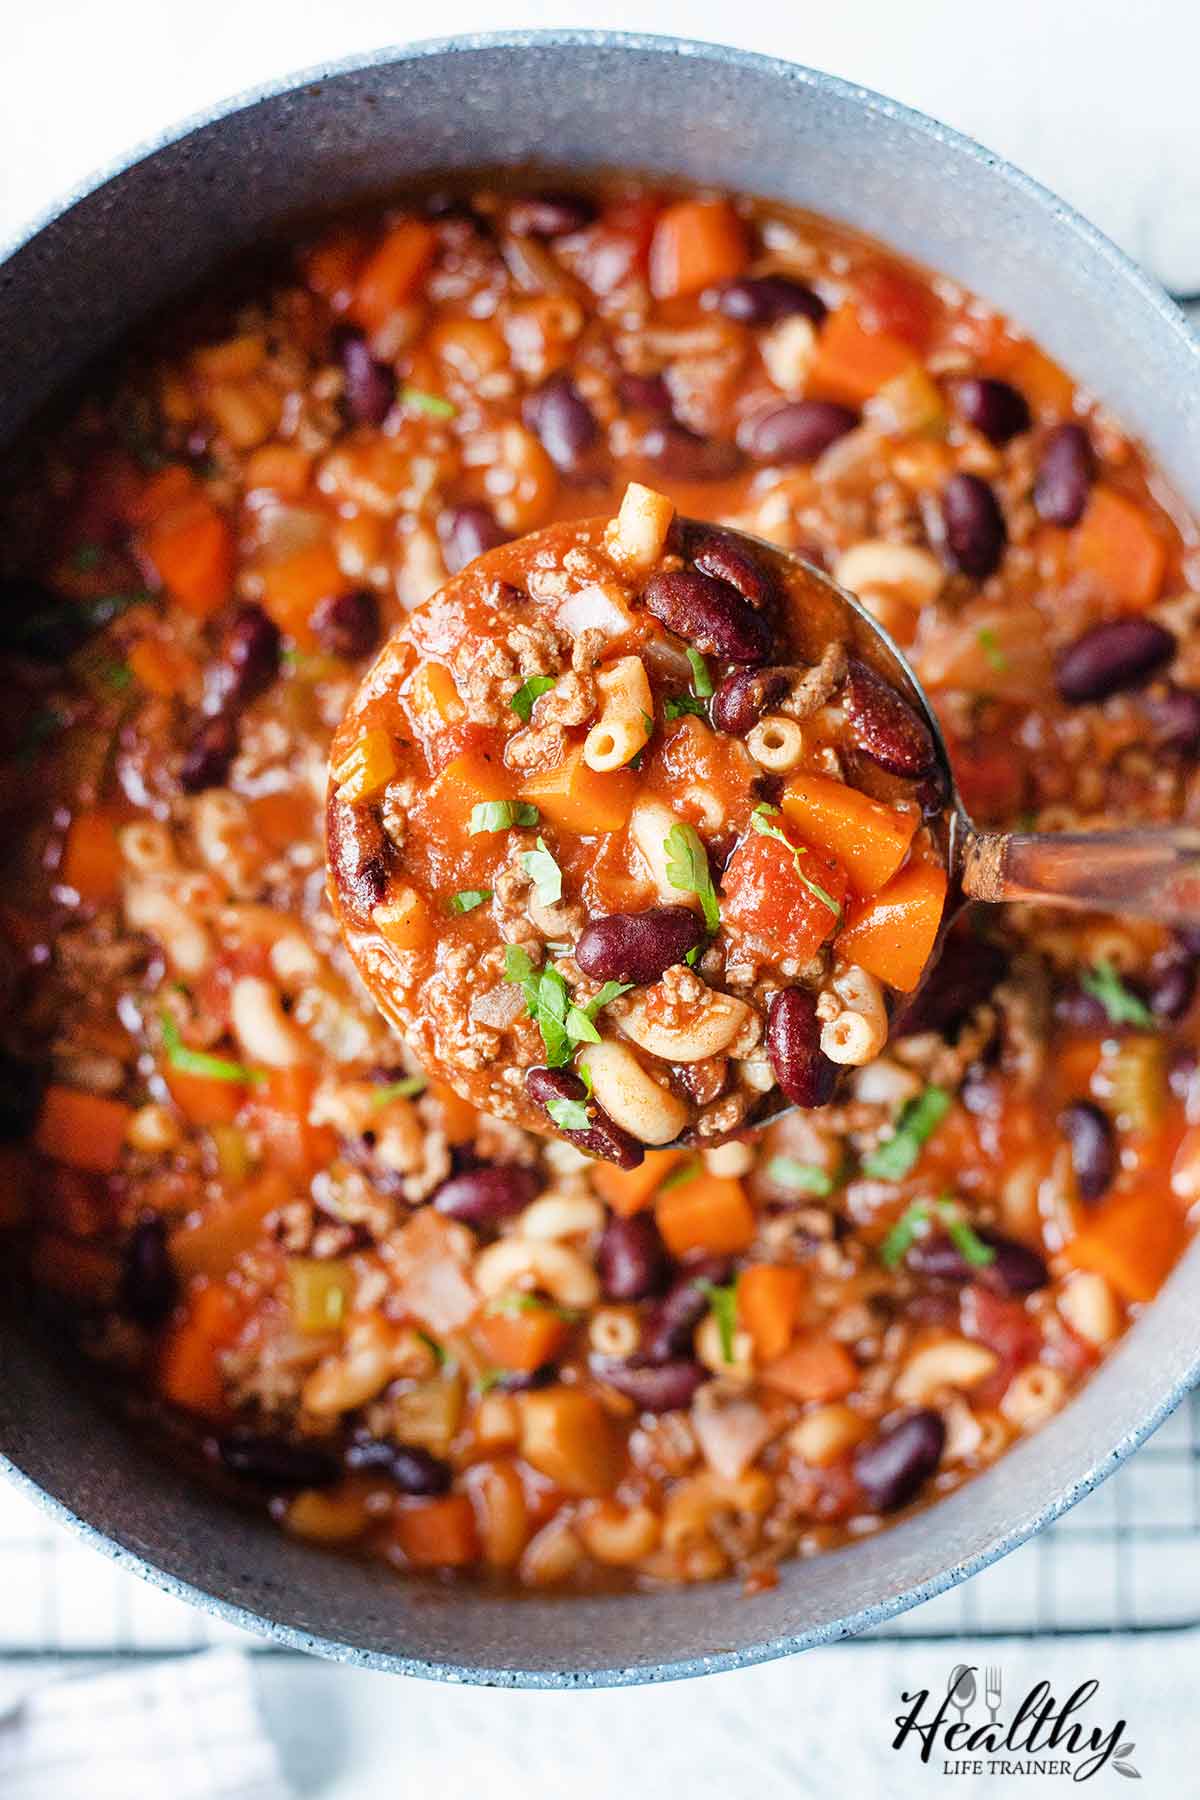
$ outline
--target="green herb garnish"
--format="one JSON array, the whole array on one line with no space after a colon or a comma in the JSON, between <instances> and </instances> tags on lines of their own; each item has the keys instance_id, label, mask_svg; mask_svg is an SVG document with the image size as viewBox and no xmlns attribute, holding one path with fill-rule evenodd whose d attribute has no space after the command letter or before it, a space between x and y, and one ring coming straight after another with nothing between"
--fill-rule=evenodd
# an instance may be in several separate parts
<instances>
[{"instance_id":1,"label":"green herb garnish","mask_svg":"<svg viewBox=\"0 0 1200 1800\"><path fill-rule=\"evenodd\" d=\"M892 1270L897 1268L919 1235L929 1216L929 1207L927 1201L916 1201L909 1206L888 1233L879 1248L879 1256L885 1267Z\"/></svg>"},{"instance_id":2,"label":"green herb garnish","mask_svg":"<svg viewBox=\"0 0 1200 1800\"><path fill-rule=\"evenodd\" d=\"M737 1323L737 1279L727 1285L718 1285L706 1280L699 1281L697 1285L709 1301L710 1308L717 1324L722 1358L727 1363L732 1364L734 1360L735 1338Z\"/></svg>"},{"instance_id":3,"label":"green herb garnish","mask_svg":"<svg viewBox=\"0 0 1200 1800\"><path fill-rule=\"evenodd\" d=\"M433 1355L438 1366L443 1369L450 1360L448 1353L442 1345L426 1331L417 1326L416 1335L429 1349Z\"/></svg>"},{"instance_id":4,"label":"green herb garnish","mask_svg":"<svg viewBox=\"0 0 1200 1800\"><path fill-rule=\"evenodd\" d=\"M530 803L502 800L476 803L472 808L468 825L469 835L500 832L515 827L530 827L536 825L539 819L538 808Z\"/></svg>"},{"instance_id":5,"label":"green herb garnish","mask_svg":"<svg viewBox=\"0 0 1200 1800\"><path fill-rule=\"evenodd\" d=\"M547 1312L569 1324L575 1322L583 1315L577 1310L554 1304L533 1293L512 1291L494 1296L485 1306L486 1313L512 1317L531 1312Z\"/></svg>"},{"instance_id":6,"label":"green herb garnish","mask_svg":"<svg viewBox=\"0 0 1200 1800\"><path fill-rule=\"evenodd\" d=\"M960 1215L948 1199L938 1201L938 1212L953 1243L968 1264L973 1267L986 1267L995 1261L996 1253L976 1232L967 1220Z\"/></svg>"},{"instance_id":7,"label":"green herb garnish","mask_svg":"<svg viewBox=\"0 0 1200 1800\"><path fill-rule=\"evenodd\" d=\"M456 415L457 408L444 398L412 385L406 385L401 388L399 396L401 404L412 410L440 419L447 419Z\"/></svg>"},{"instance_id":8,"label":"green herb garnish","mask_svg":"<svg viewBox=\"0 0 1200 1800\"><path fill-rule=\"evenodd\" d=\"M1126 1024L1142 1029L1154 1029L1155 1023L1154 1016L1142 1000L1126 986L1111 962L1102 958L1080 976L1081 988L1100 1002L1112 1023L1117 1025Z\"/></svg>"},{"instance_id":9,"label":"green herb garnish","mask_svg":"<svg viewBox=\"0 0 1200 1800\"><path fill-rule=\"evenodd\" d=\"M664 699L663 710L665 721L671 722L683 715L691 715L707 719L707 706L706 702L691 695L680 696L669 696Z\"/></svg>"},{"instance_id":10,"label":"green herb garnish","mask_svg":"<svg viewBox=\"0 0 1200 1800\"><path fill-rule=\"evenodd\" d=\"M538 698L551 690L555 685L555 677L535 675L527 678L512 696L509 702L510 707L521 719L523 723L529 724L534 704Z\"/></svg>"},{"instance_id":11,"label":"green herb garnish","mask_svg":"<svg viewBox=\"0 0 1200 1800\"><path fill-rule=\"evenodd\" d=\"M160 1017L162 1039L170 1064L179 1072L237 1084L259 1086L267 1080L265 1073L237 1062L194 1049L184 1044L177 1023L165 1010Z\"/></svg>"},{"instance_id":12,"label":"green herb garnish","mask_svg":"<svg viewBox=\"0 0 1200 1800\"><path fill-rule=\"evenodd\" d=\"M752 829L759 834L780 842L792 855L795 871L802 884L824 905L833 913L835 920L840 921L842 916L842 907L823 886L807 875L801 865L802 859L807 853L806 847L794 845L781 828L768 822L769 816L778 813L779 809L767 803L762 803L755 807L750 822Z\"/></svg>"},{"instance_id":13,"label":"green herb garnish","mask_svg":"<svg viewBox=\"0 0 1200 1800\"><path fill-rule=\"evenodd\" d=\"M585 1062L580 1062L577 1072L585 1087L586 1095L584 1101L561 1097L552 1099L547 1103L546 1110L549 1117L563 1131L587 1131L592 1126L588 1102L593 1090L592 1079Z\"/></svg>"},{"instance_id":14,"label":"green herb garnish","mask_svg":"<svg viewBox=\"0 0 1200 1800\"><path fill-rule=\"evenodd\" d=\"M767 1167L768 1178L781 1186L822 1197L827 1196L834 1191L834 1179L828 1172L816 1165L808 1164L792 1157L781 1155L772 1158Z\"/></svg>"},{"instance_id":15,"label":"green herb garnish","mask_svg":"<svg viewBox=\"0 0 1200 1800\"><path fill-rule=\"evenodd\" d=\"M538 902L543 906L556 905L562 899L562 872L540 835L536 841L536 850L521 853L519 860L523 869L533 882Z\"/></svg>"},{"instance_id":16,"label":"green herb garnish","mask_svg":"<svg viewBox=\"0 0 1200 1800\"><path fill-rule=\"evenodd\" d=\"M451 911L460 915L469 913L492 898L492 889L471 889L460 891L451 896L448 903Z\"/></svg>"},{"instance_id":17,"label":"green herb garnish","mask_svg":"<svg viewBox=\"0 0 1200 1800\"><path fill-rule=\"evenodd\" d=\"M720 921L719 907L705 848L695 829L691 825L674 824L663 842L667 857L666 873L670 884L681 891L696 893L700 899L707 929L711 935L719 929Z\"/></svg>"},{"instance_id":18,"label":"green herb garnish","mask_svg":"<svg viewBox=\"0 0 1200 1800\"><path fill-rule=\"evenodd\" d=\"M703 698L710 698L714 692L713 682L705 659L701 653L692 647L688 647L686 653L692 672L692 683L694 695Z\"/></svg>"},{"instance_id":19,"label":"green herb garnish","mask_svg":"<svg viewBox=\"0 0 1200 1800\"><path fill-rule=\"evenodd\" d=\"M983 627L977 631L977 640L991 668L1000 674L1009 668L1009 658L1000 646L995 633L991 628Z\"/></svg>"},{"instance_id":20,"label":"green herb garnish","mask_svg":"<svg viewBox=\"0 0 1200 1800\"><path fill-rule=\"evenodd\" d=\"M371 1105L376 1108L381 1108L397 1098L411 1098L419 1096L427 1089L427 1079L422 1075L417 1074L401 1078L378 1089L372 1096Z\"/></svg>"},{"instance_id":21,"label":"green herb garnish","mask_svg":"<svg viewBox=\"0 0 1200 1800\"><path fill-rule=\"evenodd\" d=\"M947 1234L966 1262L972 1267L983 1268L994 1262L996 1253L977 1233L949 1197L944 1196L934 1203L932 1211L945 1227ZM912 1203L888 1233L879 1250L880 1259L888 1269L896 1269L931 1220L930 1202L918 1200Z\"/></svg>"},{"instance_id":22,"label":"green herb garnish","mask_svg":"<svg viewBox=\"0 0 1200 1800\"><path fill-rule=\"evenodd\" d=\"M919 1096L906 1105L899 1116L893 1135L865 1158L862 1165L864 1173L874 1178L895 1181L903 1179L915 1164L922 1148L944 1118L952 1103L951 1094L941 1087L930 1086Z\"/></svg>"},{"instance_id":23,"label":"green herb garnish","mask_svg":"<svg viewBox=\"0 0 1200 1800\"><path fill-rule=\"evenodd\" d=\"M695 1179L701 1172L703 1165L699 1159L693 1159L671 1170L660 1183L657 1191L661 1193Z\"/></svg>"},{"instance_id":24,"label":"green herb garnish","mask_svg":"<svg viewBox=\"0 0 1200 1800\"><path fill-rule=\"evenodd\" d=\"M550 1067L561 1067L570 1061L573 1046L583 1042L600 1042L594 1019L599 1010L628 990L629 984L606 982L592 1000L582 1008L573 1003L566 982L557 968L548 966L539 971L534 968L527 952L521 945L507 945L505 953L505 980L521 986L529 1014L539 1026Z\"/></svg>"}]
</instances>

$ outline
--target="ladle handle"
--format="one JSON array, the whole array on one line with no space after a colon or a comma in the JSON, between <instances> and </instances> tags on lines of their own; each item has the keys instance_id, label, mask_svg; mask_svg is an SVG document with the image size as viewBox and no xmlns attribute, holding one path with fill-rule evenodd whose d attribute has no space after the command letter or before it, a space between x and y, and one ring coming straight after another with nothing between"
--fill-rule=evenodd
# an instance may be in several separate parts
<instances>
[{"instance_id":1,"label":"ladle handle","mask_svg":"<svg viewBox=\"0 0 1200 1800\"><path fill-rule=\"evenodd\" d=\"M969 833L963 848L962 887L967 896L984 901L1042 901L1150 918L1169 925L1200 924L1200 829L1176 828L1044 835Z\"/></svg>"}]
</instances>

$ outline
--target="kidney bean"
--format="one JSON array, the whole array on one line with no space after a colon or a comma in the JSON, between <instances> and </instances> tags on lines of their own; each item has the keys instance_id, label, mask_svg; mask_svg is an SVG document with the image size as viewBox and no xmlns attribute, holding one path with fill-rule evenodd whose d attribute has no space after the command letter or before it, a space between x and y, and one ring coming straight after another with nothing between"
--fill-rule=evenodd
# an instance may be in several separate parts
<instances>
[{"instance_id":1,"label":"kidney bean","mask_svg":"<svg viewBox=\"0 0 1200 1800\"><path fill-rule=\"evenodd\" d=\"M1031 1248L982 1226L975 1233L995 1253L992 1261L983 1267L971 1264L948 1235L938 1233L914 1243L905 1259L909 1268L931 1278L955 1282L976 1281L1012 1298L1038 1290L1049 1282L1049 1273L1043 1258Z\"/></svg>"},{"instance_id":2,"label":"kidney bean","mask_svg":"<svg viewBox=\"0 0 1200 1800\"><path fill-rule=\"evenodd\" d=\"M700 526L691 528L686 534L685 552L689 560L702 572L735 588L756 610L765 611L778 600L778 590L773 576L734 536L717 528Z\"/></svg>"},{"instance_id":3,"label":"kidney bean","mask_svg":"<svg viewBox=\"0 0 1200 1800\"><path fill-rule=\"evenodd\" d=\"M509 537L486 506L478 503L449 509L440 515L438 526L446 567L450 574L455 574L478 556L509 541Z\"/></svg>"},{"instance_id":4,"label":"kidney bean","mask_svg":"<svg viewBox=\"0 0 1200 1800\"><path fill-rule=\"evenodd\" d=\"M345 1466L354 1471L377 1471L388 1476L403 1493L416 1496L434 1496L447 1492L453 1476L449 1465L422 1447L394 1443L383 1439L360 1438L348 1445L344 1454Z\"/></svg>"},{"instance_id":5,"label":"kidney bean","mask_svg":"<svg viewBox=\"0 0 1200 1800\"><path fill-rule=\"evenodd\" d=\"M366 656L377 646L381 629L380 608L377 596L371 590L363 589L345 594L331 596L319 603L309 619L309 626L325 651L341 659L353 661Z\"/></svg>"},{"instance_id":6,"label":"kidney bean","mask_svg":"<svg viewBox=\"0 0 1200 1800\"><path fill-rule=\"evenodd\" d=\"M671 397L662 374L642 375L625 372L618 379L618 391L622 404L628 408L656 414L669 414L672 409Z\"/></svg>"},{"instance_id":7,"label":"kidney bean","mask_svg":"<svg viewBox=\"0 0 1200 1800\"><path fill-rule=\"evenodd\" d=\"M480 1166L452 1176L436 1191L432 1201L436 1211L478 1229L492 1228L523 1210L537 1195L545 1184L537 1170L518 1164L493 1164Z\"/></svg>"},{"instance_id":8,"label":"kidney bean","mask_svg":"<svg viewBox=\"0 0 1200 1800\"><path fill-rule=\"evenodd\" d=\"M721 481L736 473L741 464L741 455L736 445L727 441L699 436L675 421L650 425L638 440L635 454L665 477L688 482Z\"/></svg>"},{"instance_id":9,"label":"kidney bean","mask_svg":"<svg viewBox=\"0 0 1200 1800\"><path fill-rule=\"evenodd\" d=\"M1055 670L1058 692L1070 704L1094 703L1123 690L1141 685L1172 658L1177 647L1174 635L1167 628L1139 615L1128 615L1091 627L1057 655Z\"/></svg>"},{"instance_id":10,"label":"kidney bean","mask_svg":"<svg viewBox=\"0 0 1200 1800\"><path fill-rule=\"evenodd\" d=\"M1095 474L1095 456L1087 432L1081 425L1069 423L1058 426L1048 434L1043 447L1033 493L1034 506L1042 520L1054 525L1070 528L1078 523L1085 509Z\"/></svg>"},{"instance_id":11,"label":"kidney bean","mask_svg":"<svg viewBox=\"0 0 1200 1800\"><path fill-rule=\"evenodd\" d=\"M610 1218L599 1241L596 1254L597 1269L604 1293L608 1298L619 1301L635 1301L647 1298L661 1287L666 1269L666 1252L652 1215L644 1212L630 1216Z\"/></svg>"},{"instance_id":12,"label":"kidney bean","mask_svg":"<svg viewBox=\"0 0 1200 1800\"><path fill-rule=\"evenodd\" d=\"M798 1107L813 1108L827 1104L832 1097L838 1070L822 1052L820 1046L820 1025L813 996L803 988L777 990L769 1002L765 1038L769 1058L777 1083L787 1099Z\"/></svg>"},{"instance_id":13,"label":"kidney bean","mask_svg":"<svg viewBox=\"0 0 1200 1800\"><path fill-rule=\"evenodd\" d=\"M766 661L772 647L772 633L764 616L753 608L733 586L696 570L686 569L652 575L641 595L649 612L671 630L705 653L723 660L740 664L756 664Z\"/></svg>"},{"instance_id":14,"label":"kidney bean","mask_svg":"<svg viewBox=\"0 0 1200 1800\"><path fill-rule=\"evenodd\" d=\"M1009 383L989 378L967 378L954 384L954 398L963 417L995 445L1002 445L1031 428L1031 417L1028 405L1023 395Z\"/></svg>"},{"instance_id":15,"label":"kidney bean","mask_svg":"<svg viewBox=\"0 0 1200 1800\"><path fill-rule=\"evenodd\" d=\"M762 277L748 277L732 282L719 292L716 303L719 311L728 318L750 325L771 324L787 316L800 315L806 317L815 325L821 325L828 310L817 294L805 284L783 275L769 275Z\"/></svg>"},{"instance_id":16,"label":"kidney bean","mask_svg":"<svg viewBox=\"0 0 1200 1800\"><path fill-rule=\"evenodd\" d=\"M396 392L396 379L393 369L373 356L361 332L345 329L338 333L335 348L342 369L345 410L352 422L376 427L382 424L393 404Z\"/></svg>"},{"instance_id":17,"label":"kidney bean","mask_svg":"<svg viewBox=\"0 0 1200 1800\"><path fill-rule=\"evenodd\" d=\"M551 460L562 473L577 477L583 475L600 434L596 419L570 377L561 373L550 377L542 386L526 398L523 408L524 422L538 437Z\"/></svg>"},{"instance_id":18,"label":"kidney bean","mask_svg":"<svg viewBox=\"0 0 1200 1800\"><path fill-rule=\"evenodd\" d=\"M205 711L211 715L238 712L270 688L279 673L282 634L261 607L248 603L240 605L223 635L219 648L206 678Z\"/></svg>"},{"instance_id":19,"label":"kidney bean","mask_svg":"<svg viewBox=\"0 0 1200 1800\"><path fill-rule=\"evenodd\" d=\"M590 1126L586 1129L568 1130L555 1126L562 1136L585 1152L615 1163L619 1167L627 1169L639 1166L644 1159L646 1148L593 1101L590 1105ZM587 1091L582 1080L569 1070L537 1067L528 1070L525 1079L526 1090L534 1101L545 1110L554 1099L587 1100Z\"/></svg>"},{"instance_id":20,"label":"kidney bean","mask_svg":"<svg viewBox=\"0 0 1200 1800\"><path fill-rule=\"evenodd\" d=\"M1155 1016L1169 1022L1175 1022L1183 1018L1190 1009L1195 996L1197 984L1197 967L1192 957L1177 951L1167 951L1158 953L1151 961L1145 999Z\"/></svg>"},{"instance_id":21,"label":"kidney bean","mask_svg":"<svg viewBox=\"0 0 1200 1800\"><path fill-rule=\"evenodd\" d=\"M40 1108L44 1083L44 1071L35 1063L0 1049L0 1142L10 1142L25 1138L32 1130Z\"/></svg>"},{"instance_id":22,"label":"kidney bean","mask_svg":"<svg viewBox=\"0 0 1200 1800\"><path fill-rule=\"evenodd\" d=\"M698 1388L712 1376L697 1361L680 1359L653 1364L612 1359L592 1358L591 1368L597 1377L631 1400L643 1412L658 1413L681 1409L689 1405Z\"/></svg>"},{"instance_id":23,"label":"kidney bean","mask_svg":"<svg viewBox=\"0 0 1200 1800\"><path fill-rule=\"evenodd\" d=\"M0 580L0 650L46 662L60 662L72 655L91 635L93 624L86 609L33 580L22 576Z\"/></svg>"},{"instance_id":24,"label":"kidney bean","mask_svg":"<svg viewBox=\"0 0 1200 1800\"><path fill-rule=\"evenodd\" d=\"M555 191L520 197L510 206L506 220L507 227L515 236L528 236L549 240L580 230L596 218L597 208L592 200L581 195Z\"/></svg>"},{"instance_id":25,"label":"kidney bean","mask_svg":"<svg viewBox=\"0 0 1200 1800\"><path fill-rule=\"evenodd\" d=\"M1007 530L1003 514L990 485L979 476L959 472L946 483L940 500L946 550L953 564L965 574L979 580L987 579L999 566L1007 539Z\"/></svg>"},{"instance_id":26,"label":"kidney bean","mask_svg":"<svg viewBox=\"0 0 1200 1800\"><path fill-rule=\"evenodd\" d=\"M1200 925L1193 925L1181 924L1172 928L1175 941L1191 955L1200 957Z\"/></svg>"},{"instance_id":27,"label":"kidney bean","mask_svg":"<svg viewBox=\"0 0 1200 1800\"><path fill-rule=\"evenodd\" d=\"M369 923L371 912L385 897L394 850L377 812L367 808L348 808L335 800L330 803L329 861L331 874L339 890L354 896L362 922Z\"/></svg>"},{"instance_id":28,"label":"kidney bean","mask_svg":"<svg viewBox=\"0 0 1200 1800\"><path fill-rule=\"evenodd\" d=\"M219 713L203 721L184 755L179 772L179 783L185 792L195 793L224 784L237 749L237 735L235 721L228 713Z\"/></svg>"},{"instance_id":29,"label":"kidney bean","mask_svg":"<svg viewBox=\"0 0 1200 1800\"><path fill-rule=\"evenodd\" d=\"M119 1300L121 1310L144 1326L151 1327L162 1323L174 1306L178 1291L178 1280L169 1254L165 1224L161 1217L141 1219L134 1227L125 1246Z\"/></svg>"},{"instance_id":30,"label":"kidney bean","mask_svg":"<svg viewBox=\"0 0 1200 1800\"><path fill-rule=\"evenodd\" d=\"M710 715L714 728L731 736L745 736L766 710L770 710L784 696L790 685L790 678L783 670L767 669L741 669L730 674L718 685L710 706Z\"/></svg>"},{"instance_id":31,"label":"kidney bean","mask_svg":"<svg viewBox=\"0 0 1200 1800\"><path fill-rule=\"evenodd\" d=\"M737 428L738 446L757 462L786 464L814 462L835 442L859 424L858 415L849 408L832 402L816 400L797 400L748 415Z\"/></svg>"},{"instance_id":32,"label":"kidney bean","mask_svg":"<svg viewBox=\"0 0 1200 1800\"><path fill-rule=\"evenodd\" d=\"M315 1488L331 1485L340 1478L339 1459L325 1448L316 1444L294 1442L278 1436L240 1432L220 1441L218 1447L221 1460L231 1472L271 1489Z\"/></svg>"},{"instance_id":33,"label":"kidney bean","mask_svg":"<svg viewBox=\"0 0 1200 1800\"><path fill-rule=\"evenodd\" d=\"M641 1351L646 1360L656 1363L670 1362L690 1352L693 1331L708 1310L709 1302L702 1283L724 1285L733 1273L730 1259L717 1257L698 1257L691 1260L675 1279L644 1325Z\"/></svg>"},{"instance_id":34,"label":"kidney bean","mask_svg":"<svg viewBox=\"0 0 1200 1800\"><path fill-rule=\"evenodd\" d=\"M858 1449L853 1460L854 1473L873 1510L883 1512L895 1511L912 1499L939 1464L945 1444L945 1426L940 1414L932 1409L922 1409L911 1413L881 1431L878 1436Z\"/></svg>"},{"instance_id":35,"label":"kidney bean","mask_svg":"<svg viewBox=\"0 0 1200 1800\"><path fill-rule=\"evenodd\" d=\"M589 922L575 945L575 959L585 974L602 981L613 980L643 985L656 981L668 968L683 961L686 955L703 941L704 931L701 918L691 907L668 904L647 909L639 914L614 914Z\"/></svg>"},{"instance_id":36,"label":"kidney bean","mask_svg":"<svg viewBox=\"0 0 1200 1800\"><path fill-rule=\"evenodd\" d=\"M1180 1045L1172 1051L1168 1060L1168 1085L1173 1096L1186 1103L1190 1098L1193 1083L1200 1057L1192 1046Z\"/></svg>"},{"instance_id":37,"label":"kidney bean","mask_svg":"<svg viewBox=\"0 0 1200 1800\"><path fill-rule=\"evenodd\" d=\"M950 932L922 987L892 1023L891 1036L898 1037L925 1032L948 1033L977 1007L985 1002L1008 971L1009 957L1001 947L967 929Z\"/></svg>"},{"instance_id":38,"label":"kidney bean","mask_svg":"<svg viewBox=\"0 0 1200 1800\"><path fill-rule=\"evenodd\" d=\"M1059 1129L1070 1143L1073 1169L1080 1198L1089 1203L1097 1200L1108 1190L1116 1170L1116 1148L1111 1123L1101 1108L1090 1101L1074 1101L1062 1110L1058 1119Z\"/></svg>"},{"instance_id":39,"label":"kidney bean","mask_svg":"<svg viewBox=\"0 0 1200 1800\"><path fill-rule=\"evenodd\" d=\"M1140 699L1139 706L1149 727L1151 742L1155 748L1194 756L1200 749L1200 689L1168 683L1164 692L1147 694Z\"/></svg>"},{"instance_id":40,"label":"kidney bean","mask_svg":"<svg viewBox=\"0 0 1200 1800\"><path fill-rule=\"evenodd\" d=\"M853 741L865 754L890 773L912 779L923 775L935 761L934 741L927 725L892 685L863 662L851 660L843 694L844 711Z\"/></svg>"}]
</instances>

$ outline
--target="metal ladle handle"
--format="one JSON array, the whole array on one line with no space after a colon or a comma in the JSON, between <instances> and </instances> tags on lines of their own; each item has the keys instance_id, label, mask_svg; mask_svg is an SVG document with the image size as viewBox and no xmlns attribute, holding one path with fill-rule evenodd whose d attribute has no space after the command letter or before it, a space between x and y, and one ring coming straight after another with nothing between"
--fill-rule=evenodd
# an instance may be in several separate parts
<instances>
[{"instance_id":1,"label":"metal ladle handle","mask_svg":"<svg viewBox=\"0 0 1200 1800\"><path fill-rule=\"evenodd\" d=\"M987 902L1040 900L1149 918L1168 925L1200 924L1200 829L1181 828L1061 834L968 833L962 851L962 889L968 897Z\"/></svg>"}]
</instances>

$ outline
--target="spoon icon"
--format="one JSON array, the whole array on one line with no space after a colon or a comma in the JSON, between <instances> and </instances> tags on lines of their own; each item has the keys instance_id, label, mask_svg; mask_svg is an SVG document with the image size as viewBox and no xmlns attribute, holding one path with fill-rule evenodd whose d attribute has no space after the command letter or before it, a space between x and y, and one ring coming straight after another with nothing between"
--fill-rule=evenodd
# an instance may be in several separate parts
<instances>
[{"instance_id":1,"label":"spoon icon","mask_svg":"<svg viewBox=\"0 0 1200 1800\"><path fill-rule=\"evenodd\" d=\"M948 1683L947 1691L950 1702L960 1714L959 1723L965 1722L965 1714L976 1698L977 1690L974 1665L956 1665L951 1671Z\"/></svg>"}]
</instances>

